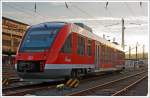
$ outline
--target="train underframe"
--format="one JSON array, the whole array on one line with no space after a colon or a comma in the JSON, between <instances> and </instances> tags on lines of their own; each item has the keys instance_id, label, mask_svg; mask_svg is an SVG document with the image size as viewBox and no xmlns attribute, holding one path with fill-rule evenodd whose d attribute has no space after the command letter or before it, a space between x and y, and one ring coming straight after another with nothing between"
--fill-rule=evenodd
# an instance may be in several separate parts
<instances>
[{"instance_id":1,"label":"train underframe","mask_svg":"<svg viewBox=\"0 0 150 98\"><path fill-rule=\"evenodd\" d=\"M34 62L29 62L27 63L19 63L15 65L15 66L17 70L18 75L23 79L31 81L44 81L46 82L52 80L62 79L77 78L81 78L81 77L86 75L88 74L92 74L104 72L108 72L119 71L123 70L123 67L109 68L100 68L90 67L89 65L89 69L87 66L86 68L82 67L81 66L83 65L80 65L80 69L78 65L71 66L71 64L66 67L65 64L61 65L51 64L46 64L44 68L42 66L41 68L40 62L32 63ZM58 67L61 66L60 68ZM75 67L76 66L78 67Z\"/></svg>"}]
</instances>

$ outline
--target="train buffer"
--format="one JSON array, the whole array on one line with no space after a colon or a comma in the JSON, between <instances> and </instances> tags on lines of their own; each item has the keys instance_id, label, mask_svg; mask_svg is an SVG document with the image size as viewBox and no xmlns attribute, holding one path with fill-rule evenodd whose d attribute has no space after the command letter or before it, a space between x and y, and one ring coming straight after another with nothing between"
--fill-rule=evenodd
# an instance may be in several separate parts
<instances>
[{"instance_id":1,"label":"train buffer","mask_svg":"<svg viewBox=\"0 0 150 98\"><path fill-rule=\"evenodd\" d=\"M79 86L80 81L77 79L72 79L72 78L68 80L65 85L68 87L75 88Z\"/></svg>"}]
</instances>

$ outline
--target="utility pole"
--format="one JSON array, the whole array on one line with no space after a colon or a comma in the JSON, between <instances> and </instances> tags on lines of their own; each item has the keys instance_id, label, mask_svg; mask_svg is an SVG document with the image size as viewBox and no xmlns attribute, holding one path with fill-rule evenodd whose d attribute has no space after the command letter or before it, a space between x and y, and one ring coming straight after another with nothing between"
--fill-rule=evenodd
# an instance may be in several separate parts
<instances>
[{"instance_id":1,"label":"utility pole","mask_svg":"<svg viewBox=\"0 0 150 98\"><path fill-rule=\"evenodd\" d=\"M124 51L124 46L125 48L124 43L124 32L125 28L124 23L124 19L122 17L122 44L121 45Z\"/></svg>"},{"instance_id":2,"label":"utility pole","mask_svg":"<svg viewBox=\"0 0 150 98\"><path fill-rule=\"evenodd\" d=\"M36 1L34 7L34 12L36 12L37 8Z\"/></svg>"},{"instance_id":3,"label":"utility pole","mask_svg":"<svg viewBox=\"0 0 150 98\"><path fill-rule=\"evenodd\" d=\"M129 59L131 59L131 47L129 45Z\"/></svg>"},{"instance_id":4,"label":"utility pole","mask_svg":"<svg viewBox=\"0 0 150 98\"><path fill-rule=\"evenodd\" d=\"M145 58L145 45L143 45L143 61Z\"/></svg>"},{"instance_id":5,"label":"utility pole","mask_svg":"<svg viewBox=\"0 0 150 98\"><path fill-rule=\"evenodd\" d=\"M136 62L138 58L137 50L138 52L138 42L136 45Z\"/></svg>"},{"instance_id":6,"label":"utility pole","mask_svg":"<svg viewBox=\"0 0 150 98\"><path fill-rule=\"evenodd\" d=\"M134 66L134 70L135 68L135 67L137 64L137 52L138 48L137 50L138 46L137 47L138 43L137 41L136 46L136 56Z\"/></svg>"}]
</instances>

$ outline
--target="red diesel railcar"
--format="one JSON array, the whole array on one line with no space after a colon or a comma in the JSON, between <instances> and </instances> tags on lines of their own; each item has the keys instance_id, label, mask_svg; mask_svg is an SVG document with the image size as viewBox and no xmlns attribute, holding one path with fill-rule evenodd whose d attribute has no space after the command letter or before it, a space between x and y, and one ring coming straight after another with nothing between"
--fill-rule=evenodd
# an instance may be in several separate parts
<instances>
[{"instance_id":1,"label":"red diesel railcar","mask_svg":"<svg viewBox=\"0 0 150 98\"><path fill-rule=\"evenodd\" d=\"M52 79L71 77L77 77L81 75L85 75L89 73L99 72L106 71L112 71L121 70L124 66L124 61L125 55L124 53L119 46L104 39L94 34L91 29L83 24L79 24L62 22L45 22L47 23L43 23L31 26L27 31L24 36L21 42L20 46L16 55L16 63L15 67L19 76L24 79L31 79L45 81Z\"/></svg>"}]
</instances>

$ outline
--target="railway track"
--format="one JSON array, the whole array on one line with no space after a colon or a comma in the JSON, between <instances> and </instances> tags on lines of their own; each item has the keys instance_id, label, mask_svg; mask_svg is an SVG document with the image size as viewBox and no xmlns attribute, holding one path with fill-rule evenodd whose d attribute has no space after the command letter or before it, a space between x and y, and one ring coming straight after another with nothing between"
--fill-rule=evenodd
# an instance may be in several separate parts
<instances>
[{"instance_id":1,"label":"railway track","mask_svg":"<svg viewBox=\"0 0 150 98\"><path fill-rule=\"evenodd\" d=\"M47 89L51 89L55 88L58 83L59 85L59 82L55 83L51 83L53 84L46 83L34 84L30 85L26 85L15 87L10 87L3 89L3 96L22 96L28 93L29 93L39 90ZM91 78L84 77L84 79L80 82L85 82L91 79L93 80L96 79L100 78L101 75L104 76L107 74L101 74L98 76L99 75L93 76L93 75L89 77ZM116 74L111 74L111 76L114 75ZM61 82L63 83L62 80Z\"/></svg>"},{"instance_id":2,"label":"railway track","mask_svg":"<svg viewBox=\"0 0 150 98\"><path fill-rule=\"evenodd\" d=\"M93 95L99 95L106 96L104 95L111 96L123 95L123 92L124 94L127 90L128 89L134 86L134 84L136 84L141 81L143 80L141 79L144 79L148 76L145 73L147 72L145 71L143 72L142 72L132 75L128 76L115 80L102 84L98 84L97 86L92 87L82 90L67 94L64 95L67 96L78 96ZM128 86L127 83L125 81L129 82L130 80L130 84ZM137 80L135 83L135 79ZM120 86L121 85L123 86Z\"/></svg>"},{"instance_id":3,"label":"railway track","mask_svg":"<svg viewBox=\"0 0 150 98\"><path fill-rule=\"evenodd\" d=\"M59 82L51 84L50 83L46 83L42 84L44 83L32 85L22 86L12 88L4 89L3 90L3 96L22 96L30 93L36 91L44 90L49 89L56 89L56 85L59 84ZM93 77L89 78L86 78L81 81L83 83L90 80L94 80L99 79L105 77L105 75L100 76L102 77L98 76ZM110 74L110 76L113 76L113 74ZM63 83L62 80L60 83ZM140 73L142 72L138 73L138 74L142 74ZM70 95L69 93L68 95Z\"/></svg>"},{"instance_id":4,"label":"railway track","mask_svg":"<svg viewBox=\"0 0 150 98\"><path fill-rule=\"evenodd\" d=\"M3 72L2 72L2 84L3 86L7 86L15 82L19 82L20 79L19 76L16 74L15 69L12 69L12 66L9 66L9 67L7 66L7 67L6 66L3 66ZM8 68L7 67L8 67Z\"/></svg>"},{"instance_id":5,"label":"railway track","mask_svg":"<svg viewBox=\"0 0 150 98\"><path fill-rule=\"evenodd\" d=\"M133 83L127 86L113 94L111 95L114 96L120 96L124 95L131 89L135 86L142 81L147 78L147 75L139 79Z\"/></svg>"},{"instance_id":6,"label":"railway track","mask_svg":"<svg viewBox=\"0 0 150 98\"><path fill-rule=\"evenodd\" d=\"M3 90L3 96L23 96L34 91L36 91L46 89L52 88L56 86L56 83L57 85L60 81L57 82L45 83L34 84L30 85L25 85L17 87L12 87L4 89Z\"/></svg>"}]
</instances>

